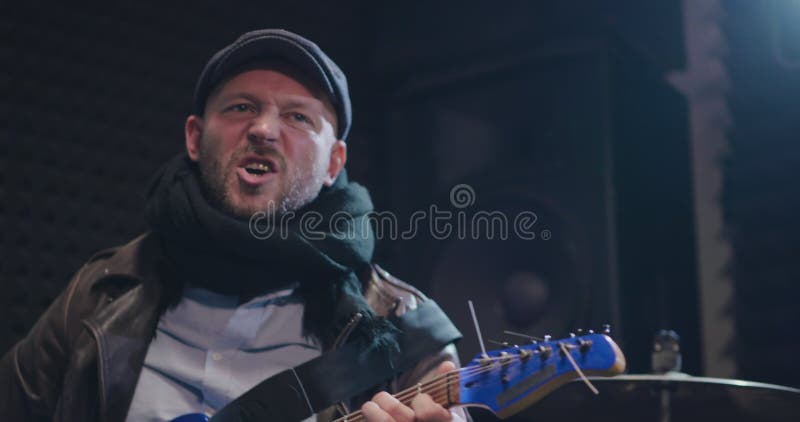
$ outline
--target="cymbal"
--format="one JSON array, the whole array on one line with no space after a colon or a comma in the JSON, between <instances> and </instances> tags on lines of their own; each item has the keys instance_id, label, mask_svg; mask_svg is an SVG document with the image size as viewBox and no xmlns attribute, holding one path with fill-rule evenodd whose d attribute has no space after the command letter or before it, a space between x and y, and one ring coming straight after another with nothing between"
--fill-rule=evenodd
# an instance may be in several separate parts
<instances>
[{"instance_id":1,"label":"cymbal","mask_svg":"<svg viewBox=\"0 0 800 422\"><path fill-rule=\"evenodd\" d=\"M663 408L667 411L668 420L685 422L698 421L787 421L800 420L800 389L770 384L729 379L696 377L678 373L661 375L624 375L608 378L589 378L601 394L595 395L579 380L575 380L562 387L510 420L521 421L587 420L594 422L605 421L663 421L665 416Z\"/></svg>"}]
</instances>

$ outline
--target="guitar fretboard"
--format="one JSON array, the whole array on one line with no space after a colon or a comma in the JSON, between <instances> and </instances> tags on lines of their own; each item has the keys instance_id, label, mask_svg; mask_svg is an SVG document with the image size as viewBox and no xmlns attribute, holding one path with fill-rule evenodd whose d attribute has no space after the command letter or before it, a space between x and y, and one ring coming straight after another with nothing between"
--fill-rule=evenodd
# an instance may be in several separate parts
<instances>
[{"instance_id":1,"label":"guitar fretboard","mask_svg":"<svg viewBox=\"0 0 800 422\"><path fill-rule=\"evenodd\" d=\"M407 406L411 407L411 403L416 396L420 394L429 394L435 403L442 405L446 409L454 405L459 403L460 385L460 380L462 368L439 375L432 379L404 390L394 395L400 402ZM358 410L335 420L334 422L361 422L366 421L366 418L360 410Z\"/></svg>"}]
</instances>

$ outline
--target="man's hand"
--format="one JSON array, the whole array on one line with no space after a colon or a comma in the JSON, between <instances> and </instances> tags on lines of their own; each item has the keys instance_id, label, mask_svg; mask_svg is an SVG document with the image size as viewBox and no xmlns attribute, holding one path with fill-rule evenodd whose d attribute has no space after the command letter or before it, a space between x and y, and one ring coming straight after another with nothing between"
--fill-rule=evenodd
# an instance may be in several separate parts
<instances>
[{"instance_id":1,"label":"man's hand","mask_svg":"<svg viewBox=\"0 0 800 422\"><path fill-rule=\"evenodd\" d=\"M453 416L450 411L433 401L430 395L423 393L416 396L408 407L386 392L380 392L373 397L371 401L366 402L361 408L363 414L368 422L440 422L453 420ZM436 370L437 375L445 373L456 369L454 363L445 360Z\"/></svg>"}]
</instances>

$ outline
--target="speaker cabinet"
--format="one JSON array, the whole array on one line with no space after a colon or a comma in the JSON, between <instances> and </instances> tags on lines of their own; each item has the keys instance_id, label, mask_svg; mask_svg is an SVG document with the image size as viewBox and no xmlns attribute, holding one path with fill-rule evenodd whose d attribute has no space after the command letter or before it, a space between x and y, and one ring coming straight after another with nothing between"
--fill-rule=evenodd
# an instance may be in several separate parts
<instances>
[{"instance_id":1,"label":"speaker cabinet","mask_svg":"<svg viewBox=\"0 0 800 422\"><path fill-rule=\"evenodd\" d=\"M565 44L556 43L502 57L478 57L442 72L408 76L407 83L398 87L386 136L391 142L391 209L398 211L401 220L433 205L452 212L453 232L444 237L432 227L418 230L414 237L392 243L392 269L430 292L465 334L460 346L461 360L468 361L480 350L466 301L473 300L485 340L522 342L527 339L503 334L504 329L536 336L562 337L579 328L596 329L609 322L626 354L631 372L648 372L652 335L661 328L677 330L683 338L684 370L700 373L694 233L686 102L638 53L614 40L589 40ZM457 233L458 217L469 223L477 215L503 215L511 228L515 217L526 212L536 217L528 229L534 236L520 237L511 230L506 238L486 236L486 231ZM457 203L459 193L468 193L467 203Z\"/></svg>"}]
</instances>

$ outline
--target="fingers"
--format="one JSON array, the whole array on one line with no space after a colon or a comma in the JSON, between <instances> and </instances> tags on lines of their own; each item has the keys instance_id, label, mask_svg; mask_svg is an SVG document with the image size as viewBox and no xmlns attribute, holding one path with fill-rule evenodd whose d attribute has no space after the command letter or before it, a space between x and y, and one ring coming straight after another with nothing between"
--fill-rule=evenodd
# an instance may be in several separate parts
<instances>
[{"instance_id":1,"label":"fingers","mask_svg":"<svg viewBox=\"0 0 800 422\"><path fill-rule=\"evenodd\" d=\"M373 401L367 401L362 405L361 410L363 415L368 422L393 422L393 419Z\"/></svg>"},{"instance_id":2,"label":"fingers","mask_svg":"<svg viewBox=\"0 0 800 422\"><path fill-rule=\"evenodd\" d=\"M448 372L455 370L456 368L455 364L451 361L447 360L445 361L444 361L437 367L436 372L437 375L441 375Z\"/></svg>"},{"instance_id":3,"label":"fingers","mask_svg":"<svg viewBox=\"0 0 800 422\"><path fill-rule=\"evenodd\" d=\"M380 408L377 404L372 401L368 401L363 404L361 408L362 414L368 422L393 422L391 416Z\"/></svg>"},{"instance_id":4,"label":"fingers","mask_svg":"<svg viewBox=\"0 0 800 422\"><path fill-rule=\"evenodd\" d=\"M422 393L416 396L411 403L411 407L406 406L397 399L386 392L382 392L375 395L372 400L365 403L361 408L362 413L368 422L444 422L453 420L451 412L447 410L433 400L430 395Z\"/></svg>"},{"instance_id":5,"label":"fingers","mask_svg":"<svg viewBox=\"0 0 800 422\"><path fill-rule=\"evenodd\" d=\"M422 393L418 395L412 400L411 407L415 416L417 421L422 422L440 422L451 421L452 417L451 413L432 399L430 395Z\"/></svg>"},{"instance_id":6,"label":"fingers","mask_svg":"<svg viewBox=\"0 0 800 422\"><path fill-rule=\"evenodd\" d=\"M413 410L403 404L393 396L386 392L380 392L373 397L371 401L365 403L361 409L364 415L368 421L373 422L391 421L398 422L415 422L415 415Z\"/></svg>"}]
</instances>

